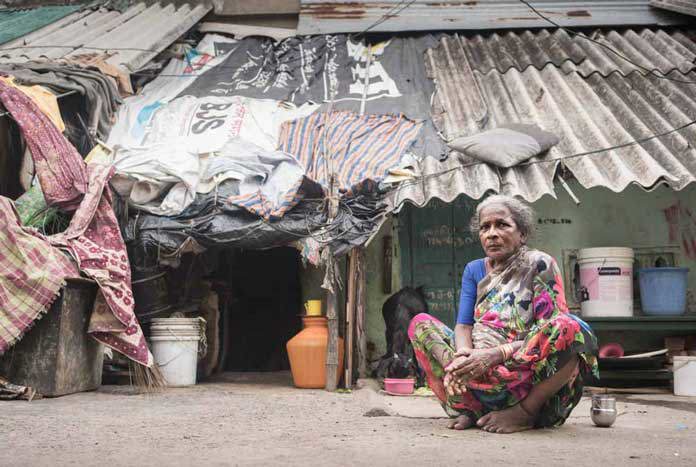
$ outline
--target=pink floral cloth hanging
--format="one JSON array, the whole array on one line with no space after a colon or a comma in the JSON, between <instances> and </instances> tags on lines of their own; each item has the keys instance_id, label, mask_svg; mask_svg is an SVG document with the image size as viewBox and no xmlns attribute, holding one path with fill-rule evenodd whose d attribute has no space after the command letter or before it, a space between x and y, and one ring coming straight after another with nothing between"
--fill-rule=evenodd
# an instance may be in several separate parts
<instances>
[{"instance_id":1,"label":"pink floral cloth hanging","mask_svg":"<svg viewBox=\"0 0 696 467\"><path fill-rule=\"evenodd\" d=\"M47 204L75 212L67 231L47 238L53 246L66 250L75 261L81 273L95 280L100 288L90 322L89 331L94 338L137 362L150 367L153 359L135 314L131 283L130 267L125 247L111 203L111 195L106 186L113 173L113 167L95 164L86 165L79 153L28 97L17 89L0 82L0 100L19 126L33 158L35 167Z\"/></svg>"}]
</instances>

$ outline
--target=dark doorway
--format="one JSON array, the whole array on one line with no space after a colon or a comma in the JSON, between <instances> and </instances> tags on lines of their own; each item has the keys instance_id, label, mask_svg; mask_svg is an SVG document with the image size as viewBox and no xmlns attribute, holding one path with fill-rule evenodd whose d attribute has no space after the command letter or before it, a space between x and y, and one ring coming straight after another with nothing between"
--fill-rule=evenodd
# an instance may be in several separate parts
<instances>
[{"instance_id":1,"label":"dark doorway","mask_svg":"<svg viewBox=\"0 0 696 467\"><path fill-rule=\"evenodd\" d=\"M229 284L232 300L229 308L228 349L225 370L232 371L277 371L290 369L286 349L286 342L301 329L301 287L299 275L300 265L298 251L292 248L276 248L271 250L257 251L239 251L229 266Z\"/></svg>"}]
</instances>

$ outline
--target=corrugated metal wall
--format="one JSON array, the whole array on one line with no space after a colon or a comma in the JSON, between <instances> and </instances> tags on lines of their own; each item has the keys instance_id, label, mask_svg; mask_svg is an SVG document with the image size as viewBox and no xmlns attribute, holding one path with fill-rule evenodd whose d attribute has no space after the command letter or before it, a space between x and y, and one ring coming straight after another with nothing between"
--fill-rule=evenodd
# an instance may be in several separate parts
<instances>
[{"instance_id":1,"label":"corrugated metal wall","mask_svg":"<svg viewBox=\"0 0 696 467\"><path fill-rule=\"evenodd\" d=\"M549 23L541 18L518 0L431 1L423 0L371 0L352 2L333 0L301 0L300 18L298 28L298 34L312 34L346 32L359 32L369 28L373 32L383 32L496 29L548 27ZM532 4L546 15L564 26L578 27L624 25L652 25L685 24L685 17L650 7L649 0L603 0L583 1L561 0L530 0Z\"/></svg>"}]
</instances>

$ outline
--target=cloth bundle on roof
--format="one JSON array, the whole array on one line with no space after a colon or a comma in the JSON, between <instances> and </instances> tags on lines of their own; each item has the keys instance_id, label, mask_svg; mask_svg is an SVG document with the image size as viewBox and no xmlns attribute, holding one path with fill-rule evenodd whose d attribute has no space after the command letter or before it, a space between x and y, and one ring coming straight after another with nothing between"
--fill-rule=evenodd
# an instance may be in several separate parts
<instances>
[{"instance_id":1,"label":"cloth bundle on roof","mask_svg":"<svg viewBox=\"0 0 696 467\"><path fill-rule=\"evenodd\" d=\"M306 197L280 219L269 221L242 208L230 204L225 200L235 192L234 184L228 181L220 185L218 194L198 195L192 204L179 216L158 216L142 212L132 214L124 231L124 236L129 248L157 252L150 260L172 259L190 247L201 246L206 248L227 247L250 249L265 249L284 246L292 246L296 241L309 237L315 239L322 245L329 245L334 255L341 255L356 246L364 244L381 224L386 208L382 195L375 193L364 194L340 200L337 218L329 219L322 200Z\"/></svg>"},{"instance_id":2,"label":"cloth bundle on roof","mask_svg":"<svg viewBox=\"0 0 696 467\"><path fill-rule=\"evenodd\" d=\"M238 97L212 97L198 98L186 96L152 108L146 126L131 114L130 137L117 145L114 161L117 172L114 182L117 191L135 207L159 215L179 215L194 199L197 193L204 194L216 191L219 184L231 179L237 183L237 195L263 199L265 207L262 211L270 216L272 212L281 212L287 191L296 190L302 180L304 171L298 161L290 155L276 150L282 122L312 114L319 106L311 104L297 107L273 101Z\"/></svg>"},{"instance_id":3,"label":"cloth bundle on roof","mask_svg":"<svg viewBox=\"0 0 696 467\"><path fill-rule=\"evenodd\" d=\"M374 189L376 185L388 175L389 171L404 164L408 152L424 126L402 116L378 115L367 115L361 116L351 112L344 112L318 113L283 124L279 138L280 152L293 155L304 169L304 177L320 185L324 196L328 193L330 176L329 171L334 171L337 191L343 196L352 196L362 191ZM306 186L301 178L285 179L285 186L280 195L271 200L261 190L227 198L230 203L244 208L266 219L278 219L304 199Z\"/></svg>"},{"instance_id":4,"label":"cloth bundle on roof","mask_svg":"<svg viewBox=\"0 0 696 467\"><path fill-rule=\"evenodd\" d=\"M267 220L276 220L281 218L290 210L303 200L305 194L302 188L305 180L301 172L298 177L287 179L278 176L274 177L277 181L272 184L267 185L279 188L274 190L274 196L269 196L265 193L269 191L265 185L253 191L248 191L243 194L230 196L226 199L230 204L241 207L252 213L257 215Z\"/></svg>"},{"instance_id":5,"label":"cloth bundle on roof","mask_svg":"<svg viewBox=\"0 0 696 467\"><path fill-rule=\"evenodd\" d=\"M113 167L94 164L87 167L75 149L26 95L14 88L0 82L0 100L18 124L33 157L39 180L48 204L70 211L75 211L67 231L47 238L51 245L66 250L76 263L78 270L97 282L100 289L88 330L95 339L111 347L137 362L149 367L153 361L140 327L133 311L133 297L130 287L130 268L125 247L111 204L111 199L107 184L113 173ZM27 289L20 289L15 296L0 295L0 313L10 314L17 312L14 303L23 301L31 291ZM18 275L17 266L7 259L1 257L0 270L11 271ZM66 276L56 273L54 280L61 280Z\"/></svg>"},{"instance_id":6,"label":"cloth bundle on roof","mask_svg":"<svg viewBox=\"0 0 696 467\"><path fill-rule=\"evenodd\" d=\"M421 53L434 42L430 36L408 39L397 38L369 46L345 36L293 37L279 43L256 38L236 40L208 34L184 60L172 59L163 72L137 95L126 99L107 143L117 148L114 186L142 211L132 218L126 235L128 242L159 247L170 255L192 239L205 246L221 245L260 249L283 245L326 231L320 242L330 243L334 252L365 242L379 225L384 213L383 194L361 190L376 185L392 168L402 166L406 154L442 156L445 147L428 117L433 84L426 76ZM322 164L323 150L328 150L339 174L341 193L358 195L341 199L341 219L331 220L320 210L328 178ZM245 102L272 102L277 107L299 109L292 117L280 120L273 117L275 110L256 112ZM240 135L240 128L253 123L266 130L251 138ZM330 107L335 112L327 122L305 118ZM326 126L336 139L322 146L320 132ZM122 176L137 180L133 187L121 184ZM210 144L221 139L227 147L210 148ZM306 130L308 141L293 143ZM290 122L282 130L269 122ZM159 151L158 141L175 150ZM300 115L303 108L312 110ZM253 150L242 150L242 144Z\"/></svg>"},{"instance_id":7,"label":"cloth bundle on roof","mask_svg":"<svg viewBox=\"0 0 696 467\"><path fill-rule=\"evenodd\" d=\"M87 102L84 110L87 114L87 126L91 135L105 140L115 120L117 110L122 101L115 80L98 70L75 65L41 62L28 62L20 64L0 64L0 73L4 73L15 77L18 83L40 85L47 87L58 93L74 91L83 96Z\"/></svg>"}]
</instances>

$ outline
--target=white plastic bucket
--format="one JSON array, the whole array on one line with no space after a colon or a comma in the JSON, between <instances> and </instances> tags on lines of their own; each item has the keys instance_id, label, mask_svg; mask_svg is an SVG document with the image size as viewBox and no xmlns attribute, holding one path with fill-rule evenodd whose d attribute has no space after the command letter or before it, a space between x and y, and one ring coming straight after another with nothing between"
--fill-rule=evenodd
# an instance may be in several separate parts
<instances>
[{"instance_id":1,"label":"white plastic bucket","mask_svg":"<svg viewBox=\"0 0 696 467\"><path fill-rule=\"evenodd\" d=\"M696 396L696 356L673 356L673 363L674 389L674 395L681 396Z\"/></svg>"},{"instance_id":2,"label":"white plastic bucket","mask_svg":"<svg viewBox=\"0 0 696 467\"><path fill-rule=\"evenodd\" d=\"M199 318L159 318L152 320L150 328L150 339L153 356L163 375L168 386L187 386L196 384L196 379L199 344L201 337L204 321Z\"/></svg>"},{"instance_id":3,"label":"white plastic bucket","mask_svg":"<svg viewBox=\"0 0 696 467\"><path fill-rule=\"evenodd\" d=\"M166 328L178 329L196 331L200 330L201 323L205 321L200 318L153 318L150 322L152 332L160 332Z\"/></svg>"},{"instance_id":4,"label":"white plastic bucket","mask_svg":"<svg viewBox=\"0 0 696 467\"><path fill-rule=\"evenodd\" d=\"M629 317L633 315L633 273L634 253L631 248L615 247L606 247L602 248L589 248L580 250L577 257L580 273L581 299L581 311L583 317Z\"/></svg>"}]
</instances>

